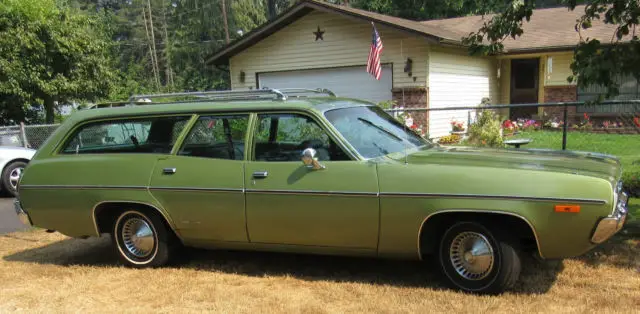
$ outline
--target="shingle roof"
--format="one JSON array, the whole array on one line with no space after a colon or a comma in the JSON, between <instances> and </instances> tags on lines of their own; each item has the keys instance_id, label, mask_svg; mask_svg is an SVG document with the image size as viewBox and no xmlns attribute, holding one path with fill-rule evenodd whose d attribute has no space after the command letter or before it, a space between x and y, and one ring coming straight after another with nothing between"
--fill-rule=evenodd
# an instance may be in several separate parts
<instances>
[{"instance_id":1,"label":"shingle roof","mask_svg":"<svg viewBox=\"0 0 640 314\"><path fill-rule=\"evenodd\" d=\"M316 0L303 0L273 20L249 33L218 51L208 58L207 64L225 64L230 57L249 47L310 12L316 10L334 13L384 25L421 36L435 43L445 43L460 45L463 37L478 30L483 24L491 19L492 15L482 16L472 16L419 22L390 16L340 5L336 5ZM570 11L566 7L535 10L530 21L523 24L524 34L516 39L507 38L503 43L506 53L514 53L539 50L570 49L580 41L580 34L575 31L576 20L583 14L585 5L581 5ZM610 41L615 31L615 26L605 24L598 20L594 20L592 28L582 31L583 38L595 38L604 43Z\"/></svg>"},{"instance_id":2,"label":"shingle roof","mask_svg":"<svg viewBox=\"0 0 640 314\"><path fill-rule=\"evenodd\" d=\"M566 7L543 9L536 9L531 17L530 21L523 24L523 35L516 39L508 38L503 42L506 52L513 52L529 50L556 48L569 48L577 45L580 39L580 34L575 31L576 20L583 16L585 6L581 5L570 11ZM425 21L420 23L434 28L445 29L456 34L458 39L478 30L486 22L490 21L492 15L485 16L472 16L446 19ZM610 42L615 31L616 27L610 24L605 24L599 20L594 20L592 28L582 31L582 38L595 38L604 43Z\"/></svg>"}]
</instances>

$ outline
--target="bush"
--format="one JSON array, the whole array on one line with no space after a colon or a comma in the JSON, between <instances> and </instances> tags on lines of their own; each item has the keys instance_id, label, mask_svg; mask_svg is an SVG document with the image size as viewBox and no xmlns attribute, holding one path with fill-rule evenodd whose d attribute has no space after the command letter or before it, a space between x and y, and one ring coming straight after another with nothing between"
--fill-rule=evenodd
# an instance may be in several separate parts
<instances>
[{"instance_id":1,"label":"bush","mask_svg":"<svg viewBox=\"0 0 640 314\"><path fill-rule=\"evenodd\" d=\"M467 142L469 145L481 147L503 147L503 138L501 132L501 125L500 118L491 110L482 110L480 114L477 117L477 121L469 126L469 138Z\"/></svg>"},{"instance_id":2,"label":"bush","mask_svg":"<svg viewBox=\"0 0 640 314\"><path fill-rule=\"evenodd\" d=\"M634 162L632 166L628 168L625 168L622 176L623 186L624 190L628 193L630 197L640 197L640 160Z\"/></svg>"},{"instance_id":3,"label":"bush","mask_svg":"<svg viewBox=\"0 0 640 314\"><path fill-rule=\"evenodd\" d=\"M439 144L444 144L442 145L451 144L455 144L459 143L461 139L460 135L456 134L452 134L440 138L438 141Z\"/></svg>"}]
</instances>

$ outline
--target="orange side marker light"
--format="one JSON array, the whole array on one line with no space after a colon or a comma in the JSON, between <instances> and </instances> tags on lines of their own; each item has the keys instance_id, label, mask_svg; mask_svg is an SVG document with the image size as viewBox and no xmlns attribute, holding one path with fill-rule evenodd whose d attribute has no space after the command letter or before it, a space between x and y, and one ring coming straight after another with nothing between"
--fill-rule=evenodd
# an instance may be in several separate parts
<instances>
[{"instance_id":1,"label":"orange side marker light","mask_svg":"<svg viewBox=\"0 0 640 314\"><path fill-rule=\"evenodd\" d=\"M566 213L579 213L580 211L580 206L578 205L556 205L555 208L555 212Z\"/></svg>"}]
</instances>

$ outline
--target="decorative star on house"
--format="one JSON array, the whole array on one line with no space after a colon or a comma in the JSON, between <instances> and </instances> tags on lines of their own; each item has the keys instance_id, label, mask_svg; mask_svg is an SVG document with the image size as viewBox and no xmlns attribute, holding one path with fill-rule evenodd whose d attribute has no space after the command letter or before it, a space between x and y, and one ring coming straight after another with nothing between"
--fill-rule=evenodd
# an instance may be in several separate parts
<instances>
[{"instance_id":1,"label":"decorative star on house","mask_svg":"<svg viewBox=\"0 0 640 314\"><path fill-rule=\"evenodd\" d=\"M326 31L322 31L318 25L317 31L312 33L316 36L315 41L322 40L323 42L323 35L325 32Z\"/></svg>"}]
</instances>

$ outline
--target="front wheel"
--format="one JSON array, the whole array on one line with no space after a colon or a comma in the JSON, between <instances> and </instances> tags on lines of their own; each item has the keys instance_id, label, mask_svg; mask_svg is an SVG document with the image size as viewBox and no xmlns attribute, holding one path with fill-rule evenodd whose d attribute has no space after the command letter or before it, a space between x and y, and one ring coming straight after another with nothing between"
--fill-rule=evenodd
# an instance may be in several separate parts
<instances>
[{"instance_id":1,"label":"front wheel","mask_svg":"<svg viewBox=\"0 0 640 314\"><path fill-rule=\"evenodd\" d=\"M162 219L158 215L139 210L130 210L122 213L116 220L112 234L118 254L123 262L130 266L140 268L161 266L168 263L175 250L176 244L176 240L171 230L169 230Z\"/></svg>"},{"instance_id":2,"label":"front wheel","mask_svg":"<svg viewBox=\"0 0 640 314\"><path fill-rule=\"evenodd\" d=\"M507 237L494 232L477 222L458 222L449 227L442 236L439 251L439 262L443 272L453 286L466 292L491 294L500 293L513 287L519 277L521 269L521 263L518 253Z\"/></svg>"}]
</instances>

